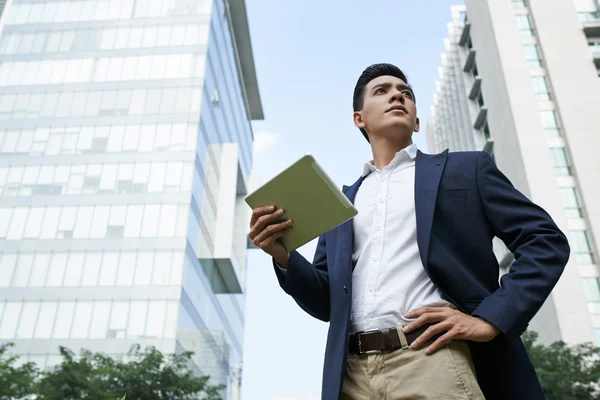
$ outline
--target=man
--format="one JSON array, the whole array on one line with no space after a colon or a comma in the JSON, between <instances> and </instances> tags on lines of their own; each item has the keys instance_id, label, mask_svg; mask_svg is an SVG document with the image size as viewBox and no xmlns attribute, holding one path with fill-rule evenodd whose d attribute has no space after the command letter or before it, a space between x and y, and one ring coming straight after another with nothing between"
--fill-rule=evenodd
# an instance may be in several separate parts
<instances>
[{"instance_id":1,"label":"man","mask_svg":"<svg viewBox=\"0 0 600 400\"><path fill-rule=\"evenodd\" d=\"M286 212L273 206L254 209L249 236L254 243L274 258L275 270L281 286L309 314L330 324L325 355L322 399L480 399L533 400L545 398L520 337L559 279L571 252L567 240L546 212L523 196L496 167L490 155L484 152L463 152L426 155L417 150L410 137L419 130L414 94L402 70L390 64L377 64L367 68L357 82L354 94L354 122L371 145L373 157L356 183L342 190L359 210L358 216L320 236L313 264L296 252L288 253L277 240L292 229L292 221L270 224ZM492 239L496 236L503 240L515 257L514 263L498 285L499 266L492 250Z\"/></svg>"}]
</instances>

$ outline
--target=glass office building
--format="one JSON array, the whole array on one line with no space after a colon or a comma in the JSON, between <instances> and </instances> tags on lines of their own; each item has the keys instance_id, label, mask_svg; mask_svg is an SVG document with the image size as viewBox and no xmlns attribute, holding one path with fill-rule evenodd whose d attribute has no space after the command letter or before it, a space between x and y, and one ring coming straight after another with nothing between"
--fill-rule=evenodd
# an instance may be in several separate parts
<instances>
[{"instance_id":1,"label":"glass office building","mask_svg":"<svg viewBox=\"0 0 600 400\"><path fill-rule=\"evenodd\" d=\"M249 212L242 199L249 189L253 136L250 120L262 117L244 0L8 0L0 24L0 342L15 342L14 352L47 368L59 362L58 347L62 345L77 351L82 348L118 356L127 352L132 344L151 345L167 353L184 350L195 351L194 361L198 374L211 374L214 383L227 383L226 398L237 398L241 370L244 317L244 280Z\"/></svg>"}]
</instances>

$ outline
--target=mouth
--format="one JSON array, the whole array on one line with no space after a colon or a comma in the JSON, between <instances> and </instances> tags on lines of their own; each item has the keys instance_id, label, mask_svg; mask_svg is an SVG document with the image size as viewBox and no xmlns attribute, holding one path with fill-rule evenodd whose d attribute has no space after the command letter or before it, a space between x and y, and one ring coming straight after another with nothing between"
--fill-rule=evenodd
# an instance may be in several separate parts
<instances>
[{"instance_id":1,"label":"mouth","mask_svg":"<svg viewBox=\"0 0 600 400\"><path fill-rule=\"evenodd\" d=\"M407 109L402 105L398 105L400 104L390 107L387 111L387 112L400 111L401 111L406 114L408 114Z\"/></svg>"}]
</instances>

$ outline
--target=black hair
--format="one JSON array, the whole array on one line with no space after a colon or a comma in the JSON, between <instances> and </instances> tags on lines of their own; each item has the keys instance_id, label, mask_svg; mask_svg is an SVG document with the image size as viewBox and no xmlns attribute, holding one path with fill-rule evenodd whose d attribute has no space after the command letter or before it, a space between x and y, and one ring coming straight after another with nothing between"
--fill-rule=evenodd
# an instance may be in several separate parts
<instances>
[{"instance_id":1,"label":"black hair","mask_svg":"<svg viewBox=\"0 0 600 400\"><path fill-rule=\"evenodd\" d=\"M356 84L353 96L353 108L354 112L362 110L364 104L365 90L366 87L369 82L381 76L393 76L402 80L406 83L413 95L413 100L416 101L412 88L409 84L406 76L403 71L394 65L387 63L381 63L377 64L374 64L368 67L363 71ZM367 133L364 129L359 128L366 140L370 142Z\"/></svg>"}]
</instances>

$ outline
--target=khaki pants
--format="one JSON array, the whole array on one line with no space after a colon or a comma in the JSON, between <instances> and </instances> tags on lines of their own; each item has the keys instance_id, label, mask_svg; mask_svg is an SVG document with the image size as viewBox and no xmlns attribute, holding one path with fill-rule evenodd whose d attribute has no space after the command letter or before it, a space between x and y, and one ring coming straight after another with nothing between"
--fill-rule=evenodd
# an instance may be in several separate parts
<instances>
[{"instance_id":1,"label":"khaki pants","mask_svg":"<svg viewBox=\"0 0 600 400\"><path fill-rule=\"evenodd\" d=\"M358 355L350 354L346 362L345 372L340 400L434 400L438 399L449 400L485 400L477 382L468 346L464 341L454 341L431 355L425 355L426 345L416 351L410 348L365 355Z\"/></svg>"}]
</instances>

